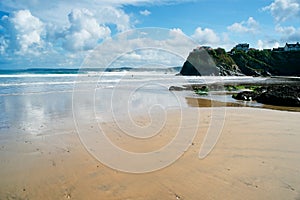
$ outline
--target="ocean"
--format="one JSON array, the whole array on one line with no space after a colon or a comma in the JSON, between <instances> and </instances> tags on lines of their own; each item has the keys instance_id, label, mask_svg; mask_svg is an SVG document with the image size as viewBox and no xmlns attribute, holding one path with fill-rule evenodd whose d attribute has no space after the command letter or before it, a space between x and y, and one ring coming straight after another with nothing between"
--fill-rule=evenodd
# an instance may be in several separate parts
<instances>
[{"instance_id":1,"label":"ocean","mask_svg":"<svg viewBox=\"0 0 300 200\"><path fill-rule=\"evenodd\" d=\"M0 134L12 133L43 134L52 130L74 125L73 118L79 113L83 112L84 120L95 118L101 122L119 120L155 111L159 111L163 114L165 110L189 106L185 97L196 97L192 91L169 91L169 86L180 86L190 84L201 84L205 83L239 81L252 81L253 77L215 77L177 76L179 68L165 69L141 69L119 68L117 69L102 70L96 69L38 69L16 70L0 70Z\"/></svg>"},{"instance_id":2,"label":"ocean","mask_svg":"<svg viewBox=\"0 0 300 200\"><path fill-rule=\"evenodd\" d=\"M150 83L150 82L167 86L181 86L185 84L197 84L217 82L222 82L238 81L240 80L245 81L247 80L251 82L253 78L251 77L217 77L177 76L175 75L179 73L179 68L157 69L152 70L148 69L140 70L129 68L118 68L114 69L104 69L106 70L98 69L37 69L15 70L0 70L0 96L25 95L30 95L55 92L72 92L75 83L76 84L84 83L81 77L89 77L83 79L88 82L92 81L97 82L99 87L113 87L121 81L122 84L133 85L144 83Z\"/></svg>"},{"instance_id":3,"label":"ocean","mask_svg":"<svg viewBox=\"0 0 300 200\"><path fill-rule=\"evenodd\" d=\"M104 70L86 69L82 70L76 69L39 69L17 70L0 70L0 133L23 133L38 134L52 128L61 128L66 126L66 124L72 125L74 94L76 86L84 87L87 91L94 90L97 97L98 104L96 107L99 114L98 119L107 119L111 112L110 105L111 100L110 96L112 92L119 93L117 100L121 99L124 103L130 101L121 96L122 91L131 91L135 87L139 85L143 87L136 90L134 102L137 106L134 110L142 110L141 105L148 106L156 103L165 104L168 106L174 106L174 103L164 94L169 93L168 87L175 83L180 85L185 80L179 80L183 78L175 77L176 71L140 71L121 68L112 70ZM85 101L87 105L94 105L93 98L87 97ZM120 105L114 105L115 109L121 109ZM86 109L84 105L79 109Z\"/></svg>"}]
</instances>

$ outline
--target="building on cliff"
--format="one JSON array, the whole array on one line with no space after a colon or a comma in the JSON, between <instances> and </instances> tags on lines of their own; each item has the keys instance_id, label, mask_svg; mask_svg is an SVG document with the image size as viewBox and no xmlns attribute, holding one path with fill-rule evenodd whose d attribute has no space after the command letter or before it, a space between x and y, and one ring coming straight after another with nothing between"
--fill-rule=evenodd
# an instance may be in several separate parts
<instances>
[{"instance_id":1,"label":"building on cliff","mask_svg":"<svg viewBox=\"0 0 300 200\"><path fill-rule=\"evenodd\" d=\"M280 47L276 48L273 48L273 51L276 52L281 52L285 51L284 48L285 47Z\"/></svg>"},{"instance_id":2,"label":"building on cliff","mask_svg":"<svg viewBox=\"0 0 300 200\"><path fill-rule=\"evenodd\" d=\"M249 44L245 43L241 44L239 44L234 47L234 50L241 51L243 51L248 52L249 50Z\"/></svg>"},{"instance_id":3,"label":"building on cliff","mask_svg":"<svg viewBox=\"0 0 300 200\"><path fill-rule=\"evenodd\" d=\"M285 43L287 44L283 47L284 49L284 51L300 51L300 45L298 41L296 44L291 44Z\"/></svg>"}]
</instances>

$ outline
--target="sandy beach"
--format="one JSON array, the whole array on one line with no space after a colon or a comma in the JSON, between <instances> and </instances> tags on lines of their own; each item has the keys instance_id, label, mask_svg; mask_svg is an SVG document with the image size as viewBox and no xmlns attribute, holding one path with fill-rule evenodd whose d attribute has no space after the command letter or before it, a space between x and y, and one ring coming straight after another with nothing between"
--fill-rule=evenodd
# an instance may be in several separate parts
<instances>
[{"instance_id":1,"label":"sandy beach","mask_svg":"<svg viewBox=\"0 0 300 200\"><path fill-rule=\"evenodd\" d=\"M104 165L96 159L85 149L80 140L74 126L67 126L53 134L45 134L36 135L20 134L13 137L6 137L2 136L0 148L0 199L109 199L113 200L124 199L253 199L300 199L300 135L299 112L291 112L252 108L227 108L221 135L213 151L205 159L199 159L199 150L209 127L214 125L211 119L212 110L221 108L185 108L181 111L190 120L183 129L188 132L193 126L198 126L198 131L188 150L173 164L160 170L148 173L135 174L127 173L112 169ZM148 140L137 141L123 134L115 123L104 123L98 125L109 133L111 141L125 150L136 152L147 152L162 147L172 139L178 125L180 110L173 109L167 112L168 121L158 134ZM140 117L138 122L140 126L147 125L150 119ZM92 135L97 127L90 126L85 130ZM200 120L195 123L195 116L200 113Z\"/></svg>"},{"instance_id":2,"label":"sandy beach","mask_svg":"<svg viewBox=\"0 0 300 200\"><path fill-rule=\"evenodd\" d=\"M209 200L300 200L300 4L300 0L228 1L180 0L102 0L84 1L0 0L0 200Z\"/></svg>"}]
</instances>

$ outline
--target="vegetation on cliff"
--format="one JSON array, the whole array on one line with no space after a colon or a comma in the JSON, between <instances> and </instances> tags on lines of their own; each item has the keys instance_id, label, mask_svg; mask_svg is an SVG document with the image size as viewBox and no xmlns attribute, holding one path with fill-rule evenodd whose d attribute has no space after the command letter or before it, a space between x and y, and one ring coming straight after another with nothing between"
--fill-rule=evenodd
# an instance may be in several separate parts
<instances>
[{"instance_id":1,"label":"vegetation on cliff","mask_svg":"<svg viewBox=\"0 0 300 200\"><path fill-rule=\"evenodd\" d=\"M243 75L237 64L235 62L232 57L227 54L225 50L221 48L217 48L219 49L211 49L207 51L210 56L211 56L215 63L215 64L219 71L219 75L223 76L238 75Z\"/></svg>"},{"instance_id":2,"label":"vegetation on cliff","mask_svg":"<svg viewBox=\"0 0 300 200\"><path fill-rule=\"evenodd\" d=\"M187 60L184 64L182 68L180 73L183 75L202 75L201 72L202 68L197 64L201 62L198 57L198 60L196 63L194 58L198 53L203 54L203 51L207 52L212 59L215 64L210 66L217 68L220 76L236 75L259 76L268 76L272 75L277 76L300 76L300 51L292 51L284 52L286 51L279 52L268 50L261 50L251 49L247 52L243 51L235 51L228 53L222 48L216 49L202 49L197 51L193 51L189 56ZM188 61L193 60L193 63Z\"/></svg>"},{"instance_id":3,"label":"vegetation on cliff","mask_svg":"<svg viewBox=\"0 0 300 200\"><path fill-rule=\"evenodd\" d=\"M235 62L239 67L242 72L247 75L252 75L257 76L261 75L265 76L269 75L288 76L300 76L300 51L280 52L265 50L259 51L261 50L256 50L252 49L247 52L239 51L231 55L229 55Z\"/></svg>"}]
</instances>

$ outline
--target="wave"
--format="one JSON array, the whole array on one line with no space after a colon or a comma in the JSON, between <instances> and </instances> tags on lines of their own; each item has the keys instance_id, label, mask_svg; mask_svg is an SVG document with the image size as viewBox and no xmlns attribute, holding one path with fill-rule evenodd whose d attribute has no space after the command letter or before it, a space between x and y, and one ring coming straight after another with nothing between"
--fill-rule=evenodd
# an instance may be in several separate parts
<instances>
[{"instance_id":1,"label":"wave","mask_svg":"<svg viewBox=\"0 0 300 200\"><path fill-rule=\"evenodd\" d=\"M18 96L23 95L21 96L32 95L48 94L59 93L71 93L74 91L72 90L62 90L60 91L46 91L32 92L28 92L18 93L0 94L0 97L11 96Z\"/></svg>"},{"instance_id":2,"label":"wave","mask_svg":"<svg viewBox=\"0 0 300 200\"><path fill-rule=\"evenodd\" d=\"M5 76L9 75L13 76L18 75L25 76L40 75L61 75L63 76L68 75L91 74L97 74L105 72L163 72L172 73L179 72L180 68L180 67L158 68L141 68L125 67L122 67L118 68L78 68L74 69L56 68L42 68L20 69L13 69L0 70L0 75L4 75Z\"/></svg>"},{"instance_id":3,"label":"wave","mask_svg":"<svg viewBox=\"0 0 300 200\"><path fill-rule=\"evenodd\" d=\"M76 77L79 75L75 74L0 74L0 78L31 78L35 77L39 78L46 77ZM89 76L87 75L82 75L85 76Z\"/></svg>"},{"instance_id":4,"label":"wave","mask_svg":"<svg viewBox=\"0 0 300 200\"><path fill-rule=\"evenodd\" d=\"M95 81L74 81L56 82L38 82L20 83L0 83L0 87L20 86L28 86L45 85L63 85L80 84L98 83L115 83L120 81L118 80L104 80L98 81L99 80Z\"/></svg>"}]
</instances>

